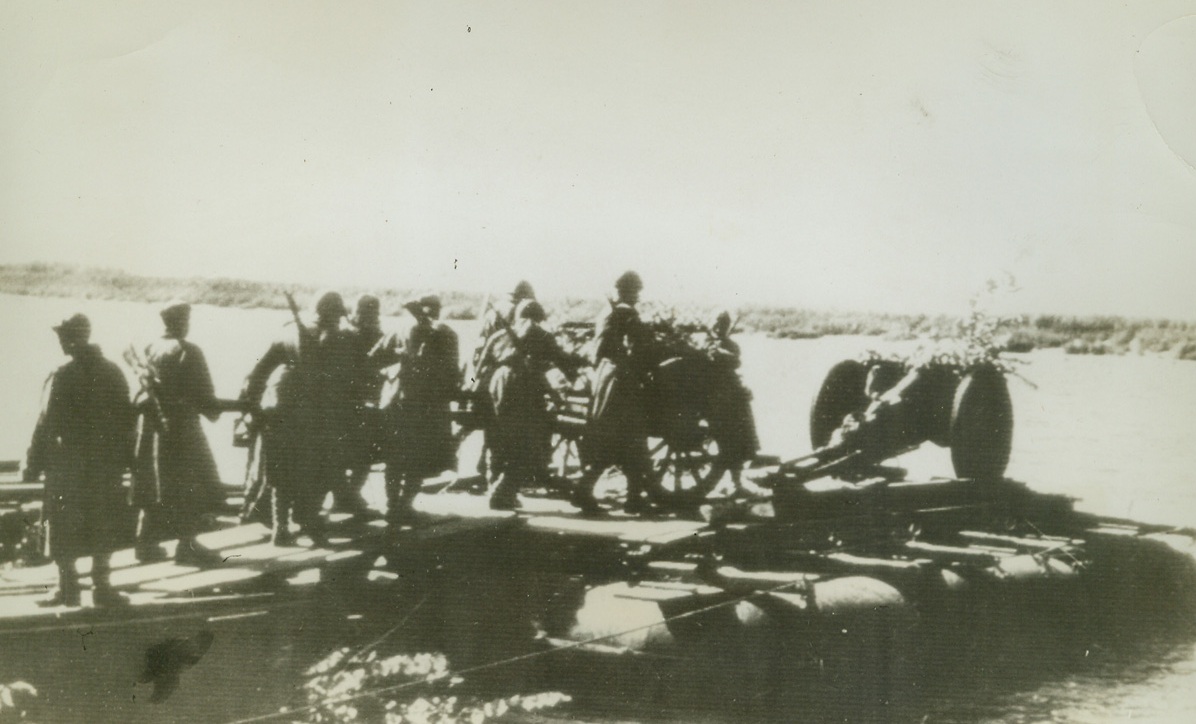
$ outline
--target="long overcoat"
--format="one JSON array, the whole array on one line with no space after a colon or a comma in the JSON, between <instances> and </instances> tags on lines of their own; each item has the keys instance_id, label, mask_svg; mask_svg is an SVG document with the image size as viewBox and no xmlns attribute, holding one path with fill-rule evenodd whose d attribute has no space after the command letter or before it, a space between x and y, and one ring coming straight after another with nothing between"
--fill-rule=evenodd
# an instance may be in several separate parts
<instances>
[{"instance_id":1,"label":"long overcoat","mask_svg":"<svg viewBox=\"0 0 1196 724\"><path fill-rule=\"evenodd\" d=\"M495 474L514 474L522 478L521 482L529 480L547 468L552 427L552 420L546 397L552 391L545 373L554 368L572 375L582 363L581 359L564 351L557 343L551 333L538 326L532 325L523 330L510 329L499 333L507 336L510 342L500 347L505 351L495 362L496 368L489 380L488 389L493 409L493 423L487 433L487 441L491 448Z\"/></svg>"},{"instance_id":2,"label":"long overcoat","mask_svg":"<svg viewBox=\"0 0 1196 724\"><path fill-rule=\"evenodd\" d=\"M138 407L136 450L133 480L133 503L141 508L160 503L172 517L197 517L219 510L223 502L219 473L200 420L201 414L214 418L217 414L215 391L205 356L198 346L188 341L165 337L146 346L145 355L160 416L147 398Z\"/></svg>"},{"instance_id":3,"label":"long overcoat","mask_svg":"<svg viewBox=\"0 0 1196 724\"><path fill-rule=\"evenodd\" d=\"M579 445L583 465L601 467L616 465L627 467L645 467L647 463L646 439L648 432L648 413L645 386L655 360L655 352L650 330L640 319L633 306L617 303L599 322L596 333L594 353L595 371L592 400L585 432Z\"/></svg>"},{"instance_id":4,"label":"long overcoat","mask_svg":"<svg viewBox=\"0 0 1196 724\"><path fill-rule=\"evenodd\" d=\"M453 466L453 443L450 404L457 391L460 377L456 335L446 327L419 321L398 333L389 335L374 349L374 363L389 366L394 372L382 394L386 432L384 446L388 474L393 478L424 479Z\"/></svg>"},{"instance_id":5,"label":"long overcoat","mask_svg":"<svg viewBox=\"0 0 1196 724\"><path fill-rule=\"evenodd\" d=\"M290 323L282 338L272 343L247 378L242 397L261 408L264 425L261 450L261 473L269 485L287 494L327 490L348 466L350 449L347 443L356 422L356 408L362 376L362 355L360 346L346 330L297 329Z\"/></svg>"},{"instance_id":6,"label":"long overcoat","mask_svg":"<svg viewBox=\"0 0 1196 724\"><path fill-rule=\"evenodd\" d=\"M45 474L44 514L47 524L47 554L56 560L67 560L90 555L107 553L130 543L135 519L122 484L123 473L129 466L132 450L133 413L127 381L117 365L103 357L99 347L92 344L50 375L44 387L42 408L27 455L28 472Z\"/></svg>"}]
</instances>

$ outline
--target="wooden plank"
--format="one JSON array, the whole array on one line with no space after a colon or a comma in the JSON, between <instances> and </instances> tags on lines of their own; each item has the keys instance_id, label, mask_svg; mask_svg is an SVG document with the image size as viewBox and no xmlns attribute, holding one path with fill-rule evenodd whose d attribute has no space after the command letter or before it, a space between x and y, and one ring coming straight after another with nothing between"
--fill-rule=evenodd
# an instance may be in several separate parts
<instances>
[{"instance_id":1,"label":"wooden plank","mask_svg":"<svg viewBox=\"0 0 1196 724\"><path fill-rule=\"evenodd\" d=\"M903 545L907 549L916 552L925 557L935 560L946 559L952 561L969 562L987 565L995 565L1002 556L995 555L991 552L985 551L978 551L970 548L935 544L918 541L908 541Z\"/></svg>"},{"instance_id":2,"label":"wooden plank","mask_svg":"<svg viewBox=\"0 0 1196 724\"><path fill-rule=\"evenodd\" d=\"M210 549L220 551L231 548L239 547L267 539L271 534L271 530L263 524L257 523L250 523L231 528L202 534L197 537L198 543Z\"/></svg>"},{"instance_id":3,"label":"wooden plank","mask_svg":"<svg viewBox=\"0 0 1196 724\"><path fill-rule=\"evenodd\" d=\"M651 543L655 541L675 540L678 535L683 536L694 535L707 529L706 523L673 519L659 520L643 520L635 518L590 519L581 517L553 516L533 516L526 519L528 529L549 533L606 538L615 541Z\"/></svg>"},{"instance_id":4,"label":"wooden plank","mask_svg":"<svg viewBox=\"0 0 1196 724\"><path fill-rule=\"evenodd\" d=\"M219 589L230 589L265 576L298 572L311 567L344 561L361 555L361 551L333 551L326 549L284 549L279 549L284 554L275 558L264 558L258 561L259 565L251 567L230 565L201 571L191 574L147 583L142 586L143 590L158 591L177 594Z\"/></svg>"},{"instance_id":5,"label":"wooden plank","mask_svg":"<svg viewBox=\"0 0 1196 724\"><path fill-rule=\"evenodd\" d=\"M198 567L178 564L171 560L167 560L113 571L110 578L112 585L120 589L136 587L146 583L194 573L200 570Z\"/></svg>"},{"instance_id":6,"label":"wooden plank","mask_svg":"<svg viewBox=\"0 0 1196 724\"><path fill-rule=\"evenodd\" d=\"M171 593L193 592L208 589L218 589L249 580L259 578L263 575L263 571L246 568L222 567L162 580L151 581L142 585L143 590Z\"/></svg>"},{"instance_id":7,"label":"wooden plank","mask_svg":"<svg viewBox=\"0 0 1196 724\"><path fill-rule=\"evenodd\" d=\"M1015 550L1036 552L1043 551L1069 550L1078 545L1078 541L1066 539L1048 539L1028 538L988 533L980 531L960 531L959 535L967 540L978 543L1007 547L1012 546Z\"/></svg>"}]
</instances>

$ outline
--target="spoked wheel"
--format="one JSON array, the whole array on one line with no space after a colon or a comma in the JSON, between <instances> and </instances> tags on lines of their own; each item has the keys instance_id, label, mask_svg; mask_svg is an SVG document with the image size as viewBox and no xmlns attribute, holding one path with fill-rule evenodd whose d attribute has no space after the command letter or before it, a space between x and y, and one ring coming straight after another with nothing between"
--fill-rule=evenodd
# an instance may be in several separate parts
<instances>
[{"instance_id":1,"label":"spoked wheel","mask_svg":"<svg viewBox=\"0 0 1196 724\"><path fill-rule=\"evenodd\" d=\"M656 503L671 507L682 507L698 504L716 487L726 470L717 460L719 444L707 433L698 445L690 447L676 445L663 438L649 438L652 461L652 474L648 493Z\"/></svg>"}]
</instances>

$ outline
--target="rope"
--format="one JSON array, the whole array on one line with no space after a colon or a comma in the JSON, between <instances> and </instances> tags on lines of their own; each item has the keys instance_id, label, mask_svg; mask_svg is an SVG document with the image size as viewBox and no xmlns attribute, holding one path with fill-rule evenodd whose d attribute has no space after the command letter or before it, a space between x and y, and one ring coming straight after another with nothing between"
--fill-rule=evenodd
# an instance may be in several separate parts
<instances>
[{"instance_id":1,"label":"rope","mask_svg":"<svg viewBox=\"0 0 1196 724\"><path fill-rule=\"evenodd\" d=\"M289 709L232 721L227 724L249 724L292 716L313 710L320 706L344 704L364 698L396 692L432 683L438 680L459 678L482 671L538 658L559 652L572 650L674 622L722 608L738 604L758 596L778 592L791 587L808 585L809 581L803 579L783 583L771 588L758 590L724 601L706 606L659 621L637 626L617 632L593 637L566 645L545 650L531 652L481 664L452 672L447 672L433 679L411 681L375 689L362 691L317 705L313 704L294 709Z\"/></svg>"},{"instance_id":2,"label":"rope","mask_svg":"<svg viewBox=\"0 0 1196 724\"><path fill-rule=\"evenodd\" d=\"M362 647L345 659L346 662L358 660L360 656L376 647L397 631L402 628L427 601L432 594L428 593L414 606L408 612L398 623L378 638Z\"/></svg>"}]
</instances>

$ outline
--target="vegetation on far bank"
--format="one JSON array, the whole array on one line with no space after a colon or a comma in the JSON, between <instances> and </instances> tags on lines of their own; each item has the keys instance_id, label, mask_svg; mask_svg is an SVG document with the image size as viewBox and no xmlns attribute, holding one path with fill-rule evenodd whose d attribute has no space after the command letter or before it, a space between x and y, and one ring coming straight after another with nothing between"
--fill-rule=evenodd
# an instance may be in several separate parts
<instances>
[{"instance_id":1,"label":"vegetation on far bank","mask_svg":"<svg viewBox=\"0 0 1196 724\"><path fill-rule=\"evenodd\" d=\"M139 276L120 271L58 264L31 264L23 265L0 265L0 292L12 294L148 302L162 302L178 297L195 303L229 307L286 309L285 291L291 291L301 305L310 302L320 290L314 285L274 283L226 278L167 278ZM1183 359L1196 359L1196 321L1127 318L1114 316L1073 316L1042 314L1004 321L1005 348L1015 352L1062 347L1069 353L1095 354L1160 353ZM738 314L737 328L786 339L804 339L835 335L870 335L894 339L949 338L958 335L964 316L845 312L753 305L731 311ZM595 319L606 303L600 299L546 300L554 321L586 321ZM486 298L481 294L442 290L441 298L446 319L475 319L482 313ZM380 298L384 315L398 315L404 303L417 294L412 290L387 288L357 287L339 289L349 301L367 292ZM704 319L712 317L716 309L689 308L686 315ZM504 292L496 289L495 300Z\"/></svg>"}]
</instances>

